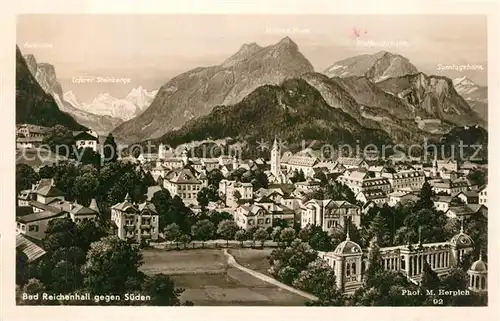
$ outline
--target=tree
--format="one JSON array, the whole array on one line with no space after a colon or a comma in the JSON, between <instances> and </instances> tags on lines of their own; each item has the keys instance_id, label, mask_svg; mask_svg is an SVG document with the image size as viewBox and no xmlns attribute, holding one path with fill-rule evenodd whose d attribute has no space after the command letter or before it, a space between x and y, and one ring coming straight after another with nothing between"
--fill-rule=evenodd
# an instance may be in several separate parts
<instances>
[{"instance_id":1,"label":"tree","mask_svg":"<svg viewBox=\"0 0 500 321\"><path fill-rule=\"evenodd\" d=\"M239 228L234 220L222 220L218 225L217 234L226 239L226 247L228 247L228 243L230 239L234 239L236 233L239 229Z\"/></svg>"},{"instance_id":2,"label":"tree","mask_svg":"<svg viewBox=\"0 0 500 321\"><path fill-rule=\"evenodd\" d=\"M112 293L120 295L139 289L140 284L144 279L144 275L138 270L142 263L142 256L137 248L132 247L131 245L115 236L111 236L103 238L99 241L92 244L90 249L87 254L87 260L82 268L83 282L85 289L91 293L100 294Z\"/></svg>"},{"instance_id":3,"label":"tree","mask_svg":"<svg viewBox=\"0 0 500 321\"><path fill-rule=\"evenodd\" d=\"M243 230L238 230L235 234L235 240L239 241L240 242L240 246L243 247L243 243L246 239L246 232Z\"/></svg>"},{"instance_id":4,"label":"tree","mask_svg":"<svg viewBox=\"0 0 500 321\"><path fill-rule=\"evenodd\" d=\"M279 245L280 239L280 234L282 230L282 227L278 226L274 227L272 232L271 234L271 238L274 242L278 242L278 246Z\"/></svg>"},{"instance_id":5,"label":"tree","mask_svg":"<svg viewBox=\"0 0 500 321\"><path fill-rule=\"evenodd\" d=\"M220 169L216 168L211 170L207 173L207 175L208 185L212 185L218 187L221 180L224 179L224 175L222 173Z\"/></svg>"},{"instance_id":6,"label":"tree","mask_svg":"<svg viewBox=\"0 0 500 321\"><path fill-rule=\"evenodd\" d=\"M179 238L179 241L183 244L184 248L185 250L186 248L188 243L189 244L191 242L191 238L190 235L186 234L182 234Z\"/></svg>"},{"instance_id":7,"label":"tree","mask_svg":"<svg viewBox=\"0 0 500 321\"><path fill-rule=\"evenodd\" d=\"M46 165L44 166L43 166L39 169L38 174L41 180L42 179L49 179L53 177L55 173L54 167L50 165Z\"/></svg>"},{"instance_id":8,"label":"tree","mask_svg":"<svg viewBox=\"0 0 500 321\"><path fill-rule=\"evenodd\" d=\"M42 294L45 292L46 288L44 284L37 279L32 278L34 279L29 279L28 281L23 287L21 292L24 294L25 293L33 296L33 299L23 300L22 299L20 302L16 302L19 304L26 305L38 305L42 304ZM39 298L35 299L35 297L37 294Z\"/></svg>"},{"instance_id":9,"label":"tree","mask_svg":"<svg viewBox=\"0 0 500 321\"><path fill-rule=\"evenodd\" d=\"M176 223L174 223L167 225L164 229L164 231L165 239L172 242L174 241L177 243L178 240L181 235L181 231L179 227Z\"/></svg>"},{"instance_id":10,"label":"tree","mask_svg":"<svg viewBox=\"0 0 500 321\"><path fill-rule=\"evenodd\" d=\"M202 247L204 247L204 242L212 238L215 234L216 230L214 224L208 220L201 220L191 227L191 233L193 237L193 238L198 239L202 241Z\"/></svg>"},{"instance_id":11,"label":"tree","mask_svg":"<svg viewBox=\"0 0 500 321\"><path fill-rule=\"evenodd\" d=\"M69 218L59 218L50 220L47 225L46 234L43 240L43 247L46 251L51 252L61 248L76 246L77 244L77 228L75 223Z\"/></svg>"},{"instance_id":12,"label":"tree","mask_svg":"<svg viewBox=\"0 0 500 321\"><path fill-rule=\"evenodd\" d=\"M43 143L49 146L51 150L59 154L64 154L68 158L71 154L72 150L74 147L76 142L72 131L65 127L61 125L57 125L52 127L47 134L43 139Z\"/></svg>"},{"instance_id":13,"label":"tree","mask_svg":"<svg viewBox=\"0 0 500 321\"><path fill-rule=\"evenodd\" d=\"M105 164L107 162L115 162L119 156L118 154L118 150L117 145L113 136L112 133L109 133L105 140L102 151L103 151L104 160Z\"/></svg>"},{"instance_id":14,"label":"tree","mask_svg":"<svg viewBox=\"0 0 500 321\"><path fill-rule=\"evenodd\" d=\"M422 186L422 187L419 193L419 200L416 201L415 208L417 210L426 209L430 210L434 210L434 203L432 199L434 195L432 188L428 182L426 180Z\"/></svg>"},{"instance_id":15,"label":"tree","mask_svg":"<svg viewBox=\"0 0 500 321\"><path fill-rule=\"evenodd\" d=\"M151 296L151 300L149 301L149 305L156 306L180 306L180 297L184 290L176 288L174 282L166 274L161 273L155 275L151 277L147 277L142 287L142 293L146 294Z\"/></svg>"},{"instance_id":16,"label":"tree","mask_svg":"<svg viewBox=\"0 0 500 321\"><path fill-rule=\"evenodd\" d=\"M307 244L296 238L289 246L283 248L279 248L272 251L269 257L269 262L271 266L269 273L279 280L287 284L291 285L295 279L297 279L301 271L305 270L311 262L317 259L317 253Z\"/></svg>"},{"instance_id":17,"label":"tree","mask_svg":"<svg viewBox=\"0 0 500 321\"><path fill-rule=\"evenodd\" d=\"M174 219L168 216L169 208L171 204L172 199L169 191L165 189L161 189L153 195L151 201L154 205L159 215L159 227L161 231L168 225L174 223Z\"/></svg>"},{"instance_id":18,"label":"tree","mask_svg":"<svg viewBox=\"0 0 500 321\"><path fill-rule=\"evenodd\" d=\"M440 280L436 272L432 270L432 269L426 260L425 262L424 260L422 278L421 283L421 287L425 290L437 290L440 286Z\"/></svg>"},{"instance_id":19,"label":"tree","mask_svg":"<svg viewBox=\"0 0 500 321\"><path fill-rule=\"evenodd\" d=\"M107 235L106 231L104 230L102 226L97 225L95 221L91 221L87 221L79 222L76 226L76 233L77 237L76 242L77 247L84 251L86 253L90 247L91 244L98 241L102 238Z\"/></svg>"},{"instance_id":20,"label":"tree","mask_svg":"<svg viewBox=\"0 0 500 321\"><path fill-rule=\"evenodd\" d=\"M229 220L234 221L233 216L233 215L227 212L220 212L215 210L210 212L208 218L214 225L214 226L218 226L220 223L221 222L225 220Z\"/></svg>"},{"instance_id":21,"label":"tree","mask_svg":"<svg viewBox=\"0 0 500 321\"><path fill-rule=\"evenodd\" d=\"M34 184L39 180L39 176L38 175L33 169L31 166L24 164L16 164L16 192L18 193L23 190L30 189L32 188L32 184Z\"/></svg>"},{"instance_id":22,"label":"tree","mask_svg":"<svg viewBox=\"0 0 500 321\"><path fill-rule=\"evenodd\" d=\"M478 169L476 169L467 175L467 178L479 186L480 186L484 185L487 181L487 174L484 170Z\"/></svg>"},{"instance_id":23,"label":"tree","mask_svg":"<svg viewBox=\"0 0 500 321\"><path fill-rule=\"evenodd\" d=\"M84 148L79 148L75 150L74 155L77 161L81 162L83 164L89 164L93 165L97 167L101 165L101 155L93 149L88 147Z\"/></svg>"},{"instance_id":24,"label":"tree","mask_svg":"<svg viewBox=\"0 0 500 321\"><path fill-rule=\"evenodd\" d=\"M201 206L203 212L205 210L209 203L208 193L209 193L208 189L205 187L203 187L197 194L197 201L200 206Z\"/></svg>"},{"instance_id":25,"label":"tree","mask_svg":"<svg viewBox=\"0 0 500 321\"><path fill-rule=\"evenodd\" d=\"M96 175L91 173L87 173L76 177L73 187L73 194L76 200L81 204L87 206L89 205L91 201L96 195L99 183L98 179Z\"/></svg>"},{"instance_id":26,"label":"tree","mask_svg":"<svg viewBox=\"0 0 500 321\"><path fill-rule=\"evenodd\" d=\"M296 236L296 233L294 229L289 227L283 229L280 234L280 240L286 244L288 246L289 246Z\"/></svg>"},{"instance_id":27,"label":"tree","mask_svg":"<svg viewBox=\"0 0 500 321\"><path fill-rule=\"evenodd\" d=\"M379 212L372 221L367 234L369 241L373 238L377 238L378 243L384 245L390 243L390 236L389 231L387 227L386 222Z\"/></svg>"},{"instance_id":28,"label":"tree","mask_svg":"<svg viewBox=\"0 0 500 321\"><path fill-rule=\"evenodd\" d=\"M297 279L293 283L294 286L318 297L318 300L314 302L310 302L306 305L313 306L343 306L345 303L342 293L337 289L336 280L333 269L327 265L325 261L318 258L307 265L307 269L301 271Z\"/></svg>"},{"instance_id":29,"label":"tree","mask_svg":"<svg viewBox=\"0 0 500 321\"><path fill-rule=\"evenodd\" d=\"M255 241L259 241L261 242L261 246L263 249L264 243L269 237L269 235L266 230L267 229L262 228L260 228L256 230L253 237Z\"/></svg>"}]
</instances>

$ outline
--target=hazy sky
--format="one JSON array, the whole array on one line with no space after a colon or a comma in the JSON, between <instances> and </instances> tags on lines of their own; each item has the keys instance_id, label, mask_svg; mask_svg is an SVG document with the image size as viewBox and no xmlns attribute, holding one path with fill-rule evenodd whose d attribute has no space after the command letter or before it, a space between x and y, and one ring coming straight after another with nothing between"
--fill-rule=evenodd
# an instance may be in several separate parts
<instances>
[{"instance_id":1,"label":"hazy sky","mask_svg":"<svg viewBox=\"0 0 500 321\"><path fill-rule=\"evenodd\" d=\"M17 42L23 54L33 53L38 61L53 64L64 91L73 90L80 99L87 100L98 92L109 92L116 95L125 95L133 86L140 85L152 89L161 85L169 78L192 68L219 64L239 49L243 43L255 42L262 46L272 44L287 36L297 43L300 50L319 72L339 60L362 53L373 53L383 50L400 54L408 58L419 70L429 74L445 75L451 78L467 76L478 84L487 85L487 22L485 16L457 15L422 16L400 15L389 16L385 15L344 16L328 15L103 15L23 15L18 17ZM74 84L71 78L81 75L130 78L132 83L114 85ZM484 70L452 71L437 70L439 65L461 64L482 65ZM401 45L387 46L358 46L353 36L353 28L359 29L360 41L372 40L378 43L392 41Z\"/></svg>"}]
</instances>

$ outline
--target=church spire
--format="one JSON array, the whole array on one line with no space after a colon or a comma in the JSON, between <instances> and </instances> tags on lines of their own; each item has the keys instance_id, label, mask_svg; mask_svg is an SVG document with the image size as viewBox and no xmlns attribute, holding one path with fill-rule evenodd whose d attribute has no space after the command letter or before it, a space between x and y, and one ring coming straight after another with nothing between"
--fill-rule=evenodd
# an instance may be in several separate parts
<instances>
[{"instance_id":1,"label":"church spire","mask_svg":"<svg viewBox=\"0 0 500 321\"><path fill-rule=\"evenodd\" d=\"M346 241L350 241L349 228L349 223L347 226Z\"/></svg>"},{"instance_id":2,"label":"church spire","mask_svg":"<svg viewBox=\"0 0 500 321\"><path fill-rule=\"evenodd\" d=\"M479 258L480 261L482 261L482 249L480 249Z\"/></svg>"},{"instance_id":3,"label":"church spire","mask_svg":"<svg viewBox=\"0 0 500 321\"><path fill-rule=\"evenodd\" d=\"M131 202L129 201L131 201L131 197L129 193L127 192L126 196L125 197L125 201Z\"/></svg>"},{"instance_id":4,"label":"church spire","mask_svg":"<svg viewBox=\"0 0 500 321\"><path fill-rule=\"evenodd\" d=\"M461 223L460 233L463 234L464 233L463 220L462 218Z\"/></svg>"},{"instance_id":5,"label":"church spire","mask_svg":"<svg viewBox=\"0 0 500 321\"><path fill-rule=\"evenodd\" d=\"M420 226L419 225L418 236L419 240L418 242L420 246L422 245L421 234L422 227Z\"/></svg>"}]
</instances>

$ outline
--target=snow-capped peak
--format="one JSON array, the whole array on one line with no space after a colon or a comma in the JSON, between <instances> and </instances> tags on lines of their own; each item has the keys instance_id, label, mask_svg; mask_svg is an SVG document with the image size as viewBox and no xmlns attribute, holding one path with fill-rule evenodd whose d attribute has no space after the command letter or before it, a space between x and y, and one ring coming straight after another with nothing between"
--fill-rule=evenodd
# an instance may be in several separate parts
<instances>
[{"instance_id":1,"label":"snow-capped peak","mask_svg":"<svg viewBox=\"0 0 500 321\"><path fill-rule=\"evenodd\" d=\"M476 86L476 84L466 76L462 76L464 77L461 77L453 79L453 85L455 86L461 84L459 85L466 86Z\"/></svg>"},{"instance_id":2,"label":"snow-capped peak","mask_svg":"<svg viewBox=\"0 0 500 321\"><path fill-rule=\"evenodd\" d=\"M126 100L131 102L138 107L141 111L148 107L149 106L156 95L158 91L152 91L150 92L141 86L140 86L136 88L133 88L129 94L125 97Z\"/></svg>"}]
</instances>

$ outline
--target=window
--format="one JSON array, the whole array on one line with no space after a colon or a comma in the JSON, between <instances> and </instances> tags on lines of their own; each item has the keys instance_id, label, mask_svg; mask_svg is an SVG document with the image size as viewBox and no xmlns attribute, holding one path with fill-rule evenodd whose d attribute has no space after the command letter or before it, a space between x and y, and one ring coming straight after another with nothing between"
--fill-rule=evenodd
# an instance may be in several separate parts
<instances>
[{"instance_id":1,"label":"window","mask_svg":"<svg viewBox=\"0 0 500 321\"><path fill-rule=\"evenodd\" d=\"M356 275L356 264L354 263L352 263L352 274L355 275Z\"/></svg>"},{"instance_id":2,"label":"window","mask_svg":"<svg viewBox=\"0 0 500 321\"><path fill-rule=\"evenodd\" d=\"M350 276L351 268L350 270L351 266L348 262L346 265L347 265L346 268L346 276Z\"/></svg>"},{"instance_id":3,"label":"window","mask_svg":"<svg viewBox=\"0 0 500 321\"><path fill-rule=\"evenodd\" d=\"M264 219L258 219L258 224L261 225L259 224L264 224Z\"/></svg>"},{"instance_id":4,"label":"window","mask_svg":"<svg viewBox=\"0 0 500 321\"><path fill-rule=\"evenodd\" d=\"M485 277L482 277L481 280L481 289L482 289L484 290L486 286L486 281Z\"/></svg>"},{"instance_id":5,"label":"window","mask_svg":"<svg viewBox=\"0 0 500 321\"><path fill-rule=\"evenodd\" d=\"M252 225L254 222L254 220L253 219L249 219L248 221L248 225Z\"/></svg>"},{"instance_id":6,"label":"window","mask_svg":"<svg viewBox=\"0 0 500 321\"><path fill-rule=\"evenodd\" d=\"M270 224L270 218L266 218L266 224Z\"/></svg>"},{"instance_id":7,"label":"window","mask_svg":"<svg viewBox=\"0 0 500 321\"><path fill-rule=\"evenodd\" d=\"M38 232L39 230L39 229L38 225L29 225L28 227L28 231L33 232Z\"/></svg>"},{"instance_id":8,"label":"window","mask_svg":"<svg viewBox=\"0 0 500 321\"><path fill-rule=\"evenodd\" d=\"M156 221L156 216L152 216L151 220L154 224Z\"/></svg>"}]
</instances>

